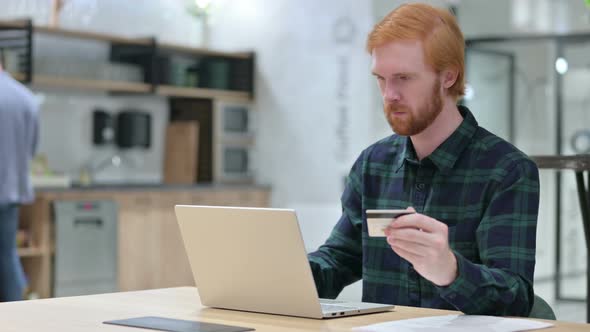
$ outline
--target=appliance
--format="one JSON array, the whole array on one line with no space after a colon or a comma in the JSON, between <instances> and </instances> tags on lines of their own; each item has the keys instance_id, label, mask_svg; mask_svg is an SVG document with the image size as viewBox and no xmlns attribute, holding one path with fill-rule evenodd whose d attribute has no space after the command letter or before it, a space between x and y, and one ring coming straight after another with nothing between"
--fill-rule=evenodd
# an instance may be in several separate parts
<instances>
[{"instance_id":1,"label":"appliance","mask_svg":"<svg viewBox=\"0 0 590 332\"><path fill-rule=\"evenodd\" d=\"M214 101L214 158L213 177L215 182L222 183L251 183L254 182L252 158L254 143L254 122L253 113L249 104L224 101Z\"/></svg>"},{"instance_id":2,"label":"appliance","mask_svg":"<svg viewBox=\"0 0 590 332\"><path fill-rule=\"evenodd\" d=\"M151 143L151 117L149 113L132 110L122 110L117 115L117 119L116 142L118 147L122 149L127 149L136 147L145 148L149 148Z\"/></svg>"},{"instance_id":3,"label":"appliance","mask_svg":"<svg viewBox=\"0 0 590 332\"><path fill-rule=\"evenodd\" d=\"M115 133L114 120L114 116L108 112L102 109L95 109L93 112L93 145L100 145L111 144L114 140Z\"/></svg>"},{"instance_id":4,"label":"appliance","mask_svg":"<svg viewBox=\"0 0 590 332\"><path fill-rule=\"evenodd\" d=\"M74 201L54 201L53 206L55 229L55 249L53 279L53 295L59 297L114 292L118 290L117 266L117 234L117 207L115 202L106 200L86 201L72 200Z\"/></svg>"}]
</instances>

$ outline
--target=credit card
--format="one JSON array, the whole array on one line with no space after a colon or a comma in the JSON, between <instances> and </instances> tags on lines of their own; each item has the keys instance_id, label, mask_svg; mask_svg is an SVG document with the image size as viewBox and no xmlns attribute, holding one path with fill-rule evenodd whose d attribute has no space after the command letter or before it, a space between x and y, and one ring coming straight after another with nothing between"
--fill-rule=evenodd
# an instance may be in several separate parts
<instances>
[{"instance_id":1,"label":"credit card","mask_svg":"<svg viewBox=\"0 0 590 332\"><path fill-rule=\"evenodd\" d=\"M391 223L394 219L400 216L404 215L413 214L417 212L410 211L403 209L397 210L366 210L367 219L368 233L370 237L386 237L384 231Z\"/></svg>"}]
</instances>

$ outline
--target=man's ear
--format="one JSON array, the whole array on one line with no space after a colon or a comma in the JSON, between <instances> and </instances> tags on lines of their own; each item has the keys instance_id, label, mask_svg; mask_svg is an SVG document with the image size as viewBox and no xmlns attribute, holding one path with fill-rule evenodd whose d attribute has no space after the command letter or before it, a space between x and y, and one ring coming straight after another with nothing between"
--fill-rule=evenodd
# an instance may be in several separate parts
<instances>
[{"instance_id":1,"label":"man's ear","mask_svg":"<svg viewBox=\"0 0 590 332\"><path fill-rule=\"evenodd\" d=\"M458 71L455 69L451 68L443 71L442 76L442 86L446 89L448 89L454 85L457 80L458 75Z\"/></svg>"}]
</instances>

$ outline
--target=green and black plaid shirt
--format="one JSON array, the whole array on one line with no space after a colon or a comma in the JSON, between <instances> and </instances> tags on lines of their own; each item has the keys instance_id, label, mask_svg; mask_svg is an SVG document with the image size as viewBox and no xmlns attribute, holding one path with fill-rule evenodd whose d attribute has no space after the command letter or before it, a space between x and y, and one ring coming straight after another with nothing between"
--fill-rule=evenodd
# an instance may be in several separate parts
<instances>
[{"instance_id":1,"label":"green and black plaid shirt","mask_svg":"<svg viewBox=\"0 0 590 332\"><path fill-rule=\"evenodd\" d=\"M527 316L533 304L533 278L535 262L536 230L539 199L538 167L526 155L510 144L480 127L468 109L460 106L460 111L464 119L455 132L429 156L419 161L409 138L393 135L378 142L365 149L352 167L342 199L342 216L324 245L308 256L320 297L335 298L346 285L363 278L363 301L422 307L459 310L468 314L508 315ZM397 255L383 238L368 238L365 211L369 209L403 209L412 205L418 212L434 218L449 225L449 243L458 261L458 278L448 287L438 287L419 275L407 261Z\"/></svg>"}]
</instances>

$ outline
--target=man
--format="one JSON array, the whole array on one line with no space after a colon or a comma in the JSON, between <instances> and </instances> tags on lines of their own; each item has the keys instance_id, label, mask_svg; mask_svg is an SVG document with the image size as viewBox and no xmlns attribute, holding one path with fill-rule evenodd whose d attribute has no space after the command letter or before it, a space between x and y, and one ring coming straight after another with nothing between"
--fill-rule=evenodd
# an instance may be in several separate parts
<instances>
[{"instance_id":1,"label":"man","mask_svg":"<svg viewBox=\"0 0 590 332\"><path fill-rule=\"evenodd\" d=\"M335 298L346 285L363 278L363 301L456 310L471 314L528 316L533 303L533 278L535 261L536 227L539 199L538 168L529 158L510 144L480 127L469 110L456 104L464 90L464 39L455 19L449 12L423 4L407 4L396 9L376 25L368 37L367 48L372 57L372 69L382 94L385 117L395 133L365 149L352 167L342 199L343 214L324 245L308 256L320 297ZM367 233L366 209L402 209L406 207L418 213L397 217L386 230L386 238L369 237Z\"/></svg>"},{"instance_id":2,"label":"man","mask_svg":"<svg viewBox=\"0 0 590 332\"><path fill-rule=\"evenodd\" d=\"M32 93L25 87L10 76L3 68L0 61L0 301L13 301L22 299L26 281L16 248L16 236L18 225L18 206L23 203L27 203L33 201L33 190L29 178L30 160L35 153L38 137L38 106Z\"/></svg>"}]
</instances>

